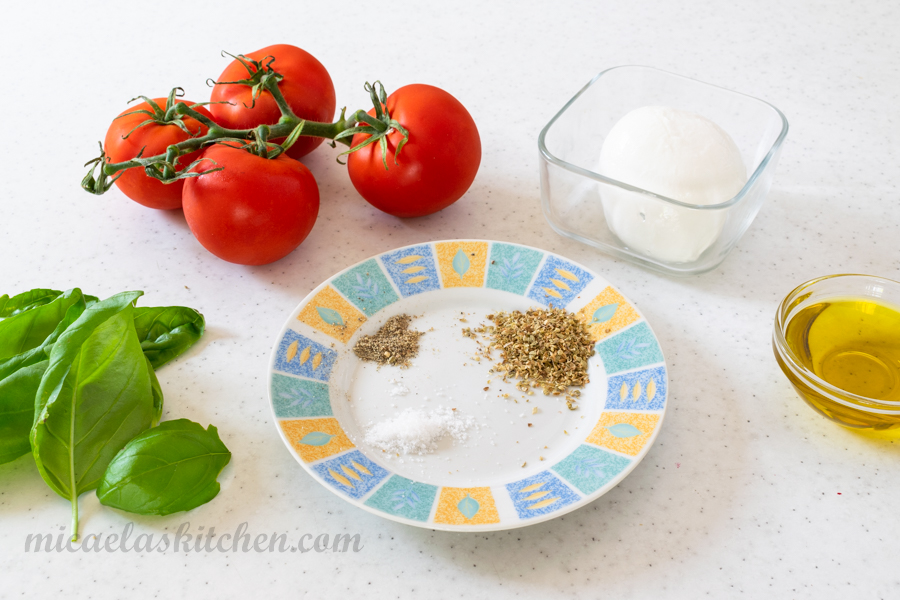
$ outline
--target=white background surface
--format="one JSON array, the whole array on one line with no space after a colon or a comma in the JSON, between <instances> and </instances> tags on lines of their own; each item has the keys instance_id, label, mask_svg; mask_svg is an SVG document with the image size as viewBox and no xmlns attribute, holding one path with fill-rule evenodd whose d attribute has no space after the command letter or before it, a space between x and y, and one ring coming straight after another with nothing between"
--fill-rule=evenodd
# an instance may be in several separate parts
<instances>
[{"instance_id":1,"label":"white background surface","mask_svg":"<svg viewBox=\"0 0 900 600\"><path fill-rule=\"evenodd\" d=\"M0 183L0 293L77 286L97 296L141 288L146 305L185 304L206 314L209 330L195 350L158 373L167 399L164 419L182 417L216 425L233 454L216 500L187 514L138 518L99 506L92 492L82 497L82 532L112 534L134 519L137 533L171 533L183 522L228 533L245 521L251 533L360 533L364 547L359 553L200 553L25 554L26 533L54 533L69 520L69 505L46 487L28 456L0 467L0 597L240 597L264 591L284 597L431 598L665 597L895 598L900 594L897 442L858 436L818 417L801 403L775 364L769 342L775 305L794 286L812 277L839 272L871 273L898 279L900 125L898 120L900 13L893 2L725 2L442 3L206 3L14 3L3 7L0 46L6 66L0 103L4 134ZM660 437L643 463L616 489L582 510L529 528L489 534L448 534L396 524L345 504L306 475L282 444L271 420L264 383L269 350L285 317L306 293L334 272L380 251L416 242L457 237L527 242L583 263L619 286L644 312L660 338L670 369L670 408ZM179 84L195 102L208 98L205 77L216 77L227 64L218 51L250 52L273 43L294 43L313 53L332 73L340 106L367 107L363 82L379 78L391 89L416 81L439 85L463 101L478 122L485 150L481 170L470 192L455 205L431 217L405 222L375 211L356 194L330 148L322 147L307 162L320 183L321 215L309 239L290 256L270 266L251 268L224 263L198 247L181 216L144 209L115 191L95 198L79 190L83 162L93 157L111 119L137 94L160 96ZM620 64L647 64L760 97L783 110L792 126L768 202L732 255L714 272L688 280L668 280L553 234L540 213L536 137L544 123L596 72Z\"/></svg>"}]
</instances>

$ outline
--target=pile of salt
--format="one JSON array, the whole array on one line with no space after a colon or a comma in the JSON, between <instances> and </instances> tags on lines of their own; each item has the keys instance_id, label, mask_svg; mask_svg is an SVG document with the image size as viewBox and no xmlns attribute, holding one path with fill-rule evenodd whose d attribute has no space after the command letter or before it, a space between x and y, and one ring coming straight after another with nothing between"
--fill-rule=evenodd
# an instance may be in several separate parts
<instances>
[{"instance_id":1,"label":"pile of salt","mask_svg":"<svg viewBox=\"0 0 900 600\"><path fill-rule=\"evenodd\" d=\"M367 430L365 439L367 443L392 455L399 454L413 454L422 455L431 453L437 450L437 444L444 436L449 435L459 442L468 438L467 430L476 424L473 416L464 416L451 409L439 407L436 411L427 411L408 408L392 418L370 425Z\"/></svg>"}]
</instances>

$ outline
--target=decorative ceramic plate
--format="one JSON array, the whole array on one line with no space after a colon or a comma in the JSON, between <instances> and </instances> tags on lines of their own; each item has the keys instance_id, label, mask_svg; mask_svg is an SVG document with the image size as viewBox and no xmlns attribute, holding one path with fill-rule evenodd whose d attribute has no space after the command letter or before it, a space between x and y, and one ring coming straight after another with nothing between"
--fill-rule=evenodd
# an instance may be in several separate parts
<instances>
[{"instance_id":1,"label":"decorative ceramic plate","mask_svg":"<svg viewBox=\"0 0 900 600\"><path fill-rule=\"evenodd\" d=\"M269 396L280 435L297 460L313 478L349 503L389 519L426 528L459 531L481 531L514 528L548 520L583 506L610 490L642 460L660 430L668 392L665 360L653 331L635 307L611 285L589 269L551 253L516 244L473 240L424 243L387 252L341 271L311 292L289 317L274 346L269 373ZM553 305L577 313L597 345L589 364L590 382L584 387L576 410L568 409L564 396L526 395L491 371L491 360L476 360L477 342L463 335L462 329L488 323L488 313L525 309ZM410 408L427 412L452 408L475 421L465 440L444 437L433 454L389 454L365 441L367 429ZM410 328L425 333L409 369L360 361L351 350L360 336L374 334L389 317L404 313L414 316Z\"/></svg>"}]
</instances>

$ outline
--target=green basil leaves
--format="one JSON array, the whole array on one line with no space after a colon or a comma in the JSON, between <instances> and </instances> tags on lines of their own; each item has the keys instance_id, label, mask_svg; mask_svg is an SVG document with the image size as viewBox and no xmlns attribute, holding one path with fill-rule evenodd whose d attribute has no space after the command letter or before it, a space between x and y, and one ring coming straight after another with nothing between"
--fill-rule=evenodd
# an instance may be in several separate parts
<instances>
[{"instance_id":1,"label":"green basil leaves","mask_svg":"<svg viewBox=\"0 0 900 600\"><path fill-rule=\"evenodd\" d=\"M201 336L204 331L205 323L203 316L192 309L184 307L141 307L134 310L134 321L143 352L156 370L191 347Z\"/></svg>"},{"instance_id":2,"label":"green basil leaves","mask_svg":"<svg viewBox=\"0 0 900 600\"><path fill-rule=\"evenodd\" d=\"M30 450L29 434L34 420L35 395L48 364L49 349L66 328L76 320L86 308L86 302L77 288L56 296L45 304L35 304L29 309L17 310L15 314L0 321L0 464L16 459ZM47 298L34 293L33 297ZM22 298L21 294L12 300Z\"/></svg>"},{"instance_id":3,"label":"green basil leaves","mask_svg":"<svg viewBox=\"0 0 900 600\"><path fill-rule=\"evenodd\" d=\"M31 451L40 474L50 488L73 504L73 539L77 538L78 496L102 485L101 502L143 514L163 514L193 508L212 499L220 490L216 478L231 457L212 426L207 430L187 420L173 421L152 429L162 415L163 393L154 371L190 348L204 333L204 316L186 307L134 307L142 292L124 292L101 301L75 288L66 292L40 288L11 297L0 295L0 463L8 462Z\"/></svg>"},{"instance_id":4,"label":"green basil leaves","mask_svg":"<svg viewBox=\"0 0 900 600\"><path fill-rule=\"evenodd\" d=\"M0 464L13 460L31 451L29 436L34 418L35 395L49 361L45 360L19 369L9 376L0 381Z\"/></svg>"},{"instance_id":5,"label":"green basil leaves","mask_svg":"<svg viewBox=\"0 0 900 600\"><path fill-rule=\"evenodd\" d=\"M11 298L7 295L0 296L0 318L5 318L10 317L30 309L49 303L63 293L59 291L47 289L35 289L19 294Z\"/></svg>"},{"instance_id":6,"label":"green basil leaves","mask_svg":"<svg viewBox=\"0 0 900 600\"><path fill-rule=\"evenodd\" d=\"M201 425L184 419L165 422L141 434L128 443L109 465L97 492L99 500L104 505L143 515L165 515L194 508L208 502L218 494L221 485L215 479L231 458L231 454L219 438L216 428L210 425L205 431Z\"/></svg>"}]
</instances>

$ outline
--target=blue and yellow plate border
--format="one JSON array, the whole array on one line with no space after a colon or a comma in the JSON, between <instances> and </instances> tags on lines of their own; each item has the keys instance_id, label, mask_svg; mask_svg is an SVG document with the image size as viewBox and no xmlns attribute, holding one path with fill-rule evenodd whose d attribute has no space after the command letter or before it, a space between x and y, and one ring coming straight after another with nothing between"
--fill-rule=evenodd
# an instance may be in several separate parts
<instances>
[{"instance_id":1,"label":"blue and yellow plate border","mask_svg":"<svg viewBox=\"0 0 900 600\"><path fill-rule=\"evenodd\" d=\"M475 532L516 528L552 519L588 504L617 485L645 457L659 433L668 404L669 386L665 357L653 330L633 303L591 269L550 252L511 242L466 239L434 241L390 250L344 269L314 289L294 310L275 340L267 373L269 402L279 435L303 468L329 490L356 506L395 521L432 529ZM485 487L464 488L433 485L407 479L372 461L351 442L332 411L329 380L339 352L363 323L402 298L453 287L489 288L519 295L539 305L580 306L574 310L588 327L606 372L607 386L604 410L582 442L569 455L538 474ZM593 290L586 304L581 297L585 290Z\"/></svg>"}]
</instances>

